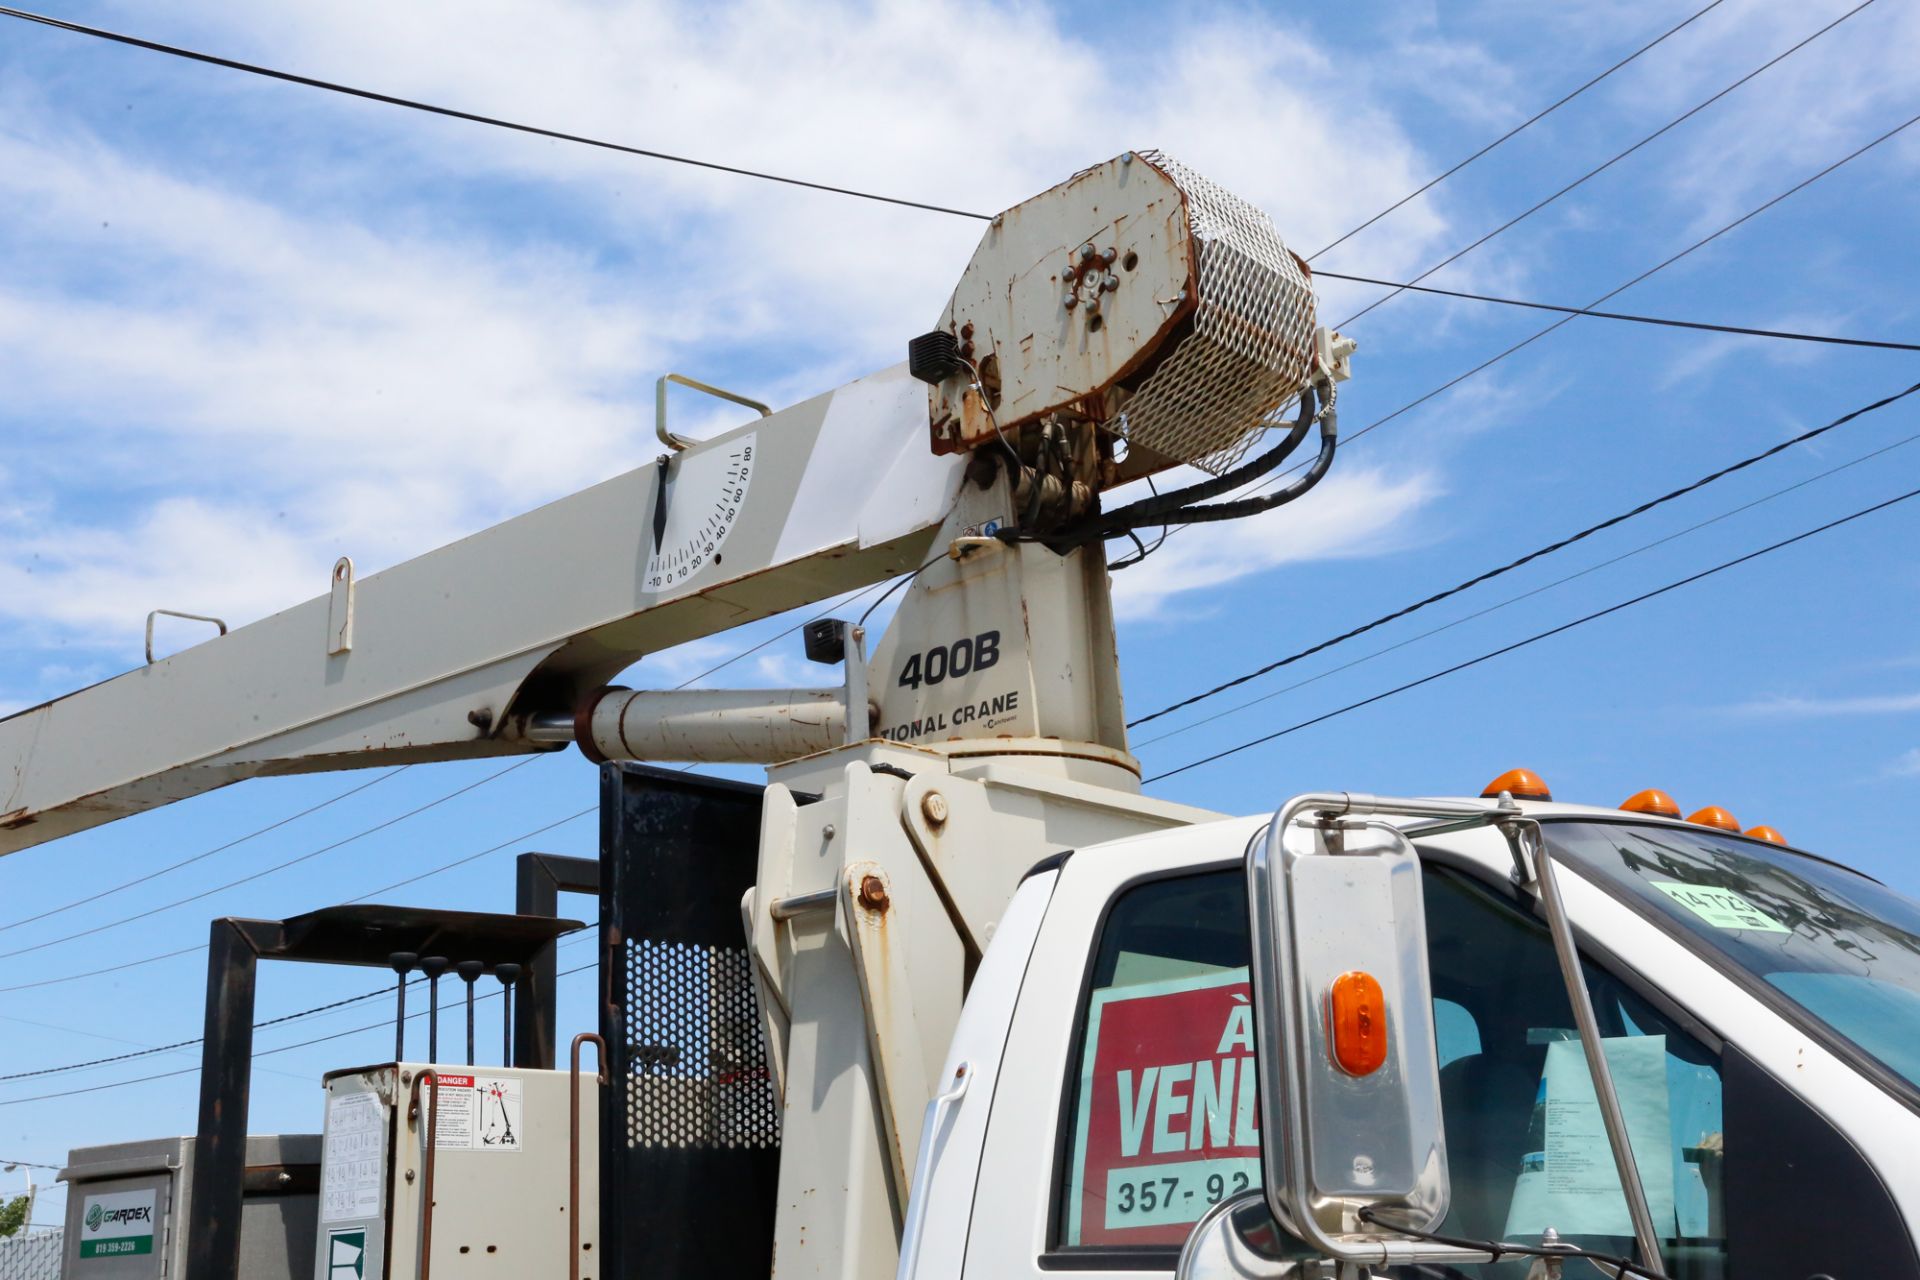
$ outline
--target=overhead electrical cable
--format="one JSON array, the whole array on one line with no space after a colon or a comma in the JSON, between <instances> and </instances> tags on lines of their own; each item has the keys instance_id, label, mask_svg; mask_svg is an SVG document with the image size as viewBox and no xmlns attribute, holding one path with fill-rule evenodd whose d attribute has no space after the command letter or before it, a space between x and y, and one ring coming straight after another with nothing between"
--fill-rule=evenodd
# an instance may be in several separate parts
<instances>
[{"instance_id":1,"label":"overhead electrical cable","mask_svg":"<svg viewBox=\"0 0 1920 1280\"><path fill-rule=\"evenodd\" d=\"M1267 743L1434 682L1685 587L1920 496L1920 488L1911 490L1646 592L1360 700L1141 780L1143 784L1161 781Z\"/></svg>"},{"instance_id":2,"label":"overhead electrical cable","mask_svg":"<svg viewBox=\"0 0 1920 1280\"><path fill-rule=\"evenodd\" d=\"M434 867L415 875L378 887L350 901L362 901L375 895L387 892L451 870L497 852L511 844L546 832L595 812L598 808L590 806L555 820L504 844L495 846ZM47 986L63 984L127 970L197 952L204 951L204 945L176 949L105 967L38 981L0 987L1 994ZM683 688L779 640L800 630L806 625L806 621L811 621L828 616L824 613L815 618L798 623L755 645L741 651L701 673L684 681L677 687ZM502 776L513 769L546 757L544 755L532 756L477 782L412 812L416 813L443 802ZM837 601L836 607L850 604L881 588L885 583L874 583ZM203 897L244 882L243 880L208 891L195 897ZM375 826L346 839L351 840L371 833L379 828ZM278 868L270 868L245 879L254 879ZM399 818L393 819L382 825L389 825L411 815L403 814ZM382 781L391 776L390 772L374 782ZM182 899L181 902L168 905L177 905L195 899ZM340 799L353 792L349 791L334 799ZM410 768L414 766L401 766L401 769ZM374 784L369 782L360 789ZM310 857L315 855L309 854L301 857ZM154 910L163 910L167 908L157 908ZM262 827L262 831L271 829ZM280 864L284 866L292 864Z\"/></svg>"},{"instance_id":3,"label":"overhead electrical cable","mask_svg":"<svg viewBox=\"0 0 1920 1280\"><path fill-rule=\"evenodd\" d=\"M1916 433L1743 503L1718 514L1499 601L1300 680L1130 744L1130 749L1136 751L1249 709L1486 616L1689 535L1900 448L1920 442L1920 433Z\"/></svg>"},{"instance_id":4,"label":"overhead electrical cable","mask_svg":"<svg viewBox=\"0 0 1920 1280\"><path fill-rule=\"evenodd\" d=\"M26 1097L0 1099L0 1108L66 1098L199 1073L200 1067L196 1065L171 1071ZM256 1051L250 1056L254 1059L290 1052L350 1036L378 1030L391 1031L395 1024L392 1018L289 1044ZM556 976L556 980L595 968L597 964L588 964L561 971ZM498 998L499 992L495 990L478 995L476 1003ZM406 1021L411 1022L428 1016L427 1010L407 1014Z\"/></svg>"},{"instance_id":5,"label":"overhead electrical cable","mask_svg":"<svg viewBox=\"0 0 1920 1280\"><path fill-rule=\"evenodd\" d=\"M1574 317L1585 317L1734 335L1842 346L1914 352L1920 350L1920 343L1877 340L1739 326L1598 310L1591 307L1575 307L1531 301L1321 270L1314 272L1316 276L1480 302L1561 313Z\"/></svg>"},{"instance_id":6,"label":"overhead electrical cable","mask_svg":"<svg viewBox=\"0 0 1920 1280\"><path fill-rule=\"evenodd\" d=\"M205 943L153 955L100 968L49 979L39 980L0 987L0 995L48 986L64 984L118 972L206 950Z\"/></svg>"},{"instance_id":7,"label":"overhead electrical cable","mask_svg":"<svg viewBox=\"0 0 1920 1280\"><path fill-rule=\"evenodd\" d=\"M0 1021L13 1023L62 1034L130 1046L143 1051L152 1047L147 1042L119 1036L106 1035L95 1031L10 1015L0 1015ZM309 1083L310 1077L262 1066L260 1070L265 1073L279 1075ZM176 1048L169 1052L182 1052Z\"/></svg>"},{"instance_id":8,"label":"overhead electrical cable","mask_svg":"<svg viewBox=\"0 0 1920 1280\"><path fill-rule=\"evenodd\" d=\"M349 903L364 902L374 897L450 871L501 851L510 846L569 823L599 812L599 806L596 802L512 840L465 856L369 891L347 900Z\"/></svg>"},{"instance_id":9,"label":"overhead electrical cable","mask_svg":"<svg viewBox=\"0 0 1920 1280\"><path fill-rule=\"evenodd\" d=\"M637 148L577 134L474 114L246 63L2 5L1 15L157 52L382 103L631 154L975 220L991 220L991 214L887 196L873 192L735 167L702 159ZM1596 311L1422 286L1417 282L1572 189L1571 185L1409 283L1321 270L1316 275L1399 290L1418 291L1487 302L1589 315L1599 318L1783 339L1902 350L1920 349L1917 344L1841 338ZM1311 256L1309 261L1452 175L1706 14L1725 0L1714 1L1408 196ZM1857 6L1701 104L1574 183L1594 175L1838 25L1875 0L1864 0Z\"/></svg>"},{"instance_id":10,"label":"overhead electrical cable","mask_svg":"<svg viewBox=\"0 0 1920 1280\"><path fill-rule=\"evenodd\" d=\"M0 1075L0 1082L5 1082L74 1072L114 1063L174 1052L204 1043L204 1037L197 1036L167 1044L147 1047L135 1051L52 1067ZM370 991L255 1022L252 1029L257 1030L306 1019L350 1006L393 995L396 986L387 984ZM560 945L576 942L592 933L593 925L559 934ZM426 987L430 980L424 976L407 980L408 989Z\"/></svg>"},{"instance_id":11,"label":"overhead electrical cable","mask_svg":"<svg viewBox=\"0 0 1920 1280\"><path fill-rule=\"evenodd\" d=\"M597 804L551 821L488 848L427 870L419 874L372 891L377 894L438 874L524 842L567 823L598 811ZM205 950L205 944L182 948L99 969L0 987L0 994L4 994L72 982L145 965Z\"/></svg>"},{"instance_id":12,"label":"overhead electrical cable","mask_svg":"<svg viewBox=\"0 0 1920 1280\"><path fill-rule=\"evenodd\" d=\"M1191 706L1427 608L1645 514L1800 445L1820 437L1863 416L1893 404L1920 391L1920 382L1903 389L1715 470L1681 486L1659 495L1395 610L1128 722L1130 729Z\"/></svg>"},{"instance_id":13,"label":"overhead electrical cable","mask_svg":"<svg viewBox=\"0 0 1920 1280\"><path fill-rule=\"evenodd\" d=\"M388 105L521 133L646 158L870 201L981 220L991 216L939 205L635 146L428 103L240 61L12 7L0 6L0 15L221 68Z\"/></svg>"},{"instance_id":14,"label":"overhead electrical cable","mask_svg":"<svg viewBox=\"0 0 1920 1280\"><path fill-rule=\"evenodd\" d=\"M0 954L0 960L10 959L69 942L91 937L212 896L311 860L377 833L464 795L545 757L529 756L405 812L307 852L226 883L87 929Z\"/></svg>"},{"instance_id":15,"label":"overhead electrical cable","mask_svg":"<svg viewBox=\"0 0 1920 1280\"><path fill-rule=\"evenodd\" d=\"M1525 210L1414 277L1414 284L1423 281L1571 192L1800 50L1868 7L1877 0L1860 0L1859 4L1727 86ZM1379 298L1334 327L1342 328L1400 294L1399 288Z\"/></svg>"},{"instance_id":16,"label":"overhead electrical cable","mask_svg":"<svg viewBox=\"0 0 1920 1280\"><path fill-rule=\"evenodd\" d=\"M1527 119L1445 171L1307 257L1309 263L1403 207L1600 83L1720 5L1724 0L1713 1Z\"/></svg>"},{"instance_id":17,"label":"overhead electrical cable","mask_svg":"<svg viewBox=\"0 0 1920 1280\"><path fill-rule=\"evenodd\" d=\"M49 918L138 886L252 840L333 805L392 778L414 766L401 765L363 783L359 784L277 821L143 875L118 882L58 906L0 925L0 933Z\"/></svg>"},{"instance_id":18,"label":"overhead electrical cable","mask_svg":"<svg viewBox=\"0 0 1920 1280\"><path fill-rule=\"evenodd\" d=\"M1912 116L1790 187L1595 299L1583 312L1595 308L1671 266L1803 190L1920 122L1920 115ZM1361 438L1474 377L1572 321L1578 316L1567 314L1345 437L1342 447L1348 450ZM1248 491L1254 493L1279 482L1305 465L1297 463L1263 480Z\"/></svg>"}]
</instances>

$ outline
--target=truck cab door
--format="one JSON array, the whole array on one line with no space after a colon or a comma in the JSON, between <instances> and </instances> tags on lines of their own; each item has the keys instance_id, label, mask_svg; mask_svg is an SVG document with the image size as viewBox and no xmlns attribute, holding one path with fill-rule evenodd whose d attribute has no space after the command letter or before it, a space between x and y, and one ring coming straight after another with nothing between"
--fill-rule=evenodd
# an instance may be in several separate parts
<instances>
[{"instance_id":1,"label":"truck cab door","mask_svg":"<svg viewBox=\"0 0 1920 1280\"><path fill-rule=\"evenodd\" d=\"M1030 956L985 1124L965 1240L964 1273L983 1277L1172 1272L1188 1231L1213 1202L1260 1183L1258 1116L1251 1104L1252 1043L1247 1018L1249 938L1243 847L1263 824L1247 820L1088 851L1067 860ZM1609 1063L1628 1103L1630 1136L1673 1280L1801 1280L1812 1271L1783 1266L1782 1231L1819 1244L1795 1257L1837 1256L1840 1242L1764 1191L1812 1159L1859 1215L1872 1211L1882 1269L1910 1275L1911 1239L1873 1169L1838 1130L1775 1078L1778 1052L1741 1003L1710 987L1706 966L1611 916L1604 894L1570 876L1568 897ZM1548 1225L1574 1244L1616 1255L1632 1252L1631 1225L1601 1133L1546 1116L1547 1091L1587 1077L1549 935L1532 898L1478 860L1423 849L1424 896L1453 1199L1441 1232L1484 1239L1536 1239ZM1594 1147L1591 1185L1544 1182L1544 1151L1582 1138ZM1445 1267L1465 1280L1525 1280L1527 1261ZM1716 1026L1690 1010L1712 1009Z\"/></svg>"},{"instance_id":2,"label":"truck cab door","mask_svg":"<svg viewBox=\"0 0 1920 1280\"><path fill-rule=\"evenodd\" d=\"M1173 1270L1180 1244L1212 1202L1259 1183L1259 1163L1248 964L1251 957L1243 853L1264 820L1238 820L1093 849L1070 857L1063 867L1011 1023L984 1140L965 1251L966 1275L1000 1278L1066 1271L1096 1276Z\"/></svg>"}]
</instances>

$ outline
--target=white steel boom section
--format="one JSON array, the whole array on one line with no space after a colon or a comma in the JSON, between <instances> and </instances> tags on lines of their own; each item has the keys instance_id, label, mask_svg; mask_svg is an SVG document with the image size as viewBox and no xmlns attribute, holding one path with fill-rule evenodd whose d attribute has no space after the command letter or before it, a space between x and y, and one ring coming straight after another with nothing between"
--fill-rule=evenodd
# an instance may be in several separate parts
<instances>
[{"instance_id":1,"label":"white steel boom section","mask_svg":"<svg viewBox=\"0 0 1920 1280\"><path fill-rule=\"evenodd\" d=\"M908 571L922 563L962 483L965 455L934 456L927 447L927 389L899 367L865 378L351 584L349 645L341 648L333 591L152 664L0 720L0 854L255 776L549 750L526 734L526 717L554 707L570 708L642 656Z\"/></svg>"}]
</instances>

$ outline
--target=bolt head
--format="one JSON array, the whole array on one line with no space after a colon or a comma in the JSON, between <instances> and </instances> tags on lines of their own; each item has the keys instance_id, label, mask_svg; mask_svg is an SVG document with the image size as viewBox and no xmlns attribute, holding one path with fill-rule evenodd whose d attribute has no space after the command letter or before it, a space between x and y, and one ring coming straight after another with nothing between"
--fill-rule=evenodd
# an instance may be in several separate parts
<instances>
[{"instance_id":1,"label":"bolt head","mask_svg":"<svg viewBox=\"0 0 1920 1280\"><path fill-rule=\"evenodd\" d=\"M922 806L923 815L929 823L936 826L944 824L949 818L949 803L940 792L929 792L923 797Z\"/></svg>"},{"instance_id":2,"label":"bolt head","mask_svg":"<svg viewBox=\"0 0 1920 1280\"><path fill-rule=\"evenodd\" d=\"M1087 243L1080 248L1078 256L1083 263L1095 257L1095 251L1092 243Z\"/></svg>"},{"instance_id":3,"label":"bolt head","mask_svg":"<svg viewBox=\"0 0 1920 1280\"><path fill-rule=\"evenodd\" d=\"M879 876L870 874L863 877L858 897L861 905L868 910L883 911L888 907L890 900L885 883Z\"/></svg>"},{"instance_id":4,"label":"bolt head","mask_svg":"<svg viewBox=\"0 0 1920 1280\"><path fill-rule=\"evenodd\" d=\"M1119 282L1117 275L1109 274L1104 277L1101 283L1102 290L1110 292L1117 289Z\"/></svg>"},{"instance_id":5,"label":"bolt head","mask_svg":"<svg viewBox=\"0 0 1920 1280\"><path fill-rule=\"evenodd\" d=\"M1078 300L1077 294L1069 290L1063 297L1063 306L1070 310L1077 306Z\"/></svg>"}]
</instances>

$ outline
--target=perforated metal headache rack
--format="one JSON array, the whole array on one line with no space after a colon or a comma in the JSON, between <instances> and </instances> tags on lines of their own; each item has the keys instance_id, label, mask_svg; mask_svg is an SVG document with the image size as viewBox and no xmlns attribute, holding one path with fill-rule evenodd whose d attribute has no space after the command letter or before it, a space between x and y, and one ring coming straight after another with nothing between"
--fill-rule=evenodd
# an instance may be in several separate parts
<instances>
[{"instance_id":1,"label":"perforated metal headache rack","mask_svg":"<svg viewBox=\"0 0 1920 1280\"><path fill-rule=\"evenodd\" d=\"M1265 213L1160 151L1144 151L1138 156L1171 178L1184 197L1194 245L1197 302L1190 331L1126 401L1116 428L1133 444L1218 474L1232 467L1310 379L1316 359L1314 298L1306 265L1289 251Z\"/></svg>"},{"instance_id":2,"label":"perforated metal headache rack","mask_svg":"<svg viewBox=\"0 0 1920 1280\"><path fill-rule=\"evenodd\" d=\"M771 1264L781 1122L739 907L757 872L763 788L641 766L609 764L602 769L602 1033L607 1043L611 1088L602 1106L602 1228L605 1272L765 1276Z\"/></svg>"}]
</instances>

